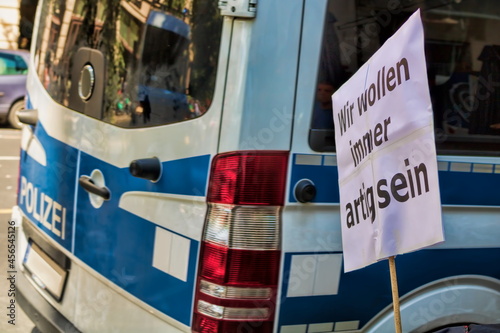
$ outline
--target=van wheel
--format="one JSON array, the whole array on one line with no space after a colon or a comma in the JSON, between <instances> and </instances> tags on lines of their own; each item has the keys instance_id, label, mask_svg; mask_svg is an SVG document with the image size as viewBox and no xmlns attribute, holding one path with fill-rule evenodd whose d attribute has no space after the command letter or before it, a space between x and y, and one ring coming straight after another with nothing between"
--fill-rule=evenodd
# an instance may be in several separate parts
<instances>
[{"instance_id":1,"label":"van wheel","mask_svg":"<svg viewBox=\"0 0 500 333\"><path fill-rule=\"evenodd\" d=\"M15 102L11 107L8 114L8 121L12 128L19 129L22 127L22 123L19 120L18 115L17 117L17 112L24 109L24 102L25 101L22 100Z\"/></svg>"}]
</instances>

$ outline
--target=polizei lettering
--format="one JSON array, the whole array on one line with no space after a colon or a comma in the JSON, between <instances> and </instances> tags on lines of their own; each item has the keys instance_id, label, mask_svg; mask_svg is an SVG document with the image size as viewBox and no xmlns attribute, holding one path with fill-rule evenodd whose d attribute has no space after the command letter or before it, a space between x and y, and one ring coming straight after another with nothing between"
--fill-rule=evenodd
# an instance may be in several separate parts
<instances>
[{"instance_id":1,"label":"polizei lettering","mask_svg":"<svg viewBox=\"0 0 500 333\"><path fill-rule=\"evenodd\" d=\"M63 240L65 239L66 221L66 208L59 203L30 182L23 176L21 179L21 185L19 197L19 205L25 207L27 213L32 214L33 218L40 223L46 228L51 231L57 236Z\"/></svg>"}]
</instances>

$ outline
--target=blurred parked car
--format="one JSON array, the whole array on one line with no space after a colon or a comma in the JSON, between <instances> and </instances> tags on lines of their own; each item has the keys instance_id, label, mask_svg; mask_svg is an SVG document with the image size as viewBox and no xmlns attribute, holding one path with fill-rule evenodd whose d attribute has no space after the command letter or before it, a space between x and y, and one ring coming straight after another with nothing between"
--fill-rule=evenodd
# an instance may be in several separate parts
<instances>
[{"instance_id":1,"label":"blurred parked car","mask_svg":"<svg viewBox=\"0 0 500 333\"><path fill-rule=\"evenodd\" d=\"M29 56L29 52L22 50L0 50L0 123L8 122L13 128L21 128L21 124L17 116L17 111L24 108L24 99L26 92L26 80L28 68Z\"/></svg>"}]
</instances>

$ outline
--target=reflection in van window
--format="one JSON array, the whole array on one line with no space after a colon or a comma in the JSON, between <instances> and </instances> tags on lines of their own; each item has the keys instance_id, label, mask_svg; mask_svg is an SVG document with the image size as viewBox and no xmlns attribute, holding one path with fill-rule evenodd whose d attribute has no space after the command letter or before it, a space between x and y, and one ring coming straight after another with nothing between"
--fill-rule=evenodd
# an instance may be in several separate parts
<instances>
[{"instance_id":1,"label":"reflection in van window","mask_svg":"<svg viewBox=\"0 0 500 333\"><path fill-rule=\"evenodd\" d=\"M383 0L334 1L330 0L324 26L323 43L318 71L318 93L327 81L337 88L370 58L378 49L406 20L417 8L421 9L425 35L425 48L430 92L433 106L436 142L439 153L495 155L499 155L498 146L500 142L500 36L496 33L500 28L500 2L491 0L464 0L460 1L444 0L427 0L416 3L399 1ZM320 121L322 109L318 107L318 96L315 97L311 122L310 145L316 151L334 151L332 143L317 144L324 138L332 138L333 130Z\"/></svg>"},{"instance_id":2,"label":"reflection in van window","mask_svg":"<svg viewBox=\"0 0 500 333\"><path fill-rule=\"evenodd\" d=\"M96 65L94 90L102 89L102 101L98 101L99 112L93 111L90 115L121 127L138 127L162 125L192 119L203 115L210 107L214 90L222 23L216 1L205 0L155 1L132 1L108 0L104 1L80 0L69 2L62 0L47 0L48 4L42 7L43 11L35 53L36 70L41 82L54 100L77 111L86 113L73 86L79 85L81 67L86 62L80 58L87 56L92 66L96 55L102 54L104 73L99 73L100 64ZM83 52L87 49L96 50L97 53Z\"/></svg>"}]
</instances>

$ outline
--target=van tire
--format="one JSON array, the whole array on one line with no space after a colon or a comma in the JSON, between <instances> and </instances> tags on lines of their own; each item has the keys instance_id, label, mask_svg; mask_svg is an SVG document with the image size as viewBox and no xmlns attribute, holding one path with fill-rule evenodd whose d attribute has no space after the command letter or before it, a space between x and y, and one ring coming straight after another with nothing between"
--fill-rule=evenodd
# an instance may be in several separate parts
<instances>
[{"instance_id":1,"label":"van tire","mask_svg":"<svg viewBox=\"0 0 500 333\"><path fill-rule=\"evenodd\" d=\"M17 112L24 109L24 100L17 100L11 107L8 114L8 122L12 128L19 129L21 129L22 125L17 115Z\"/></svg>"}]
</instances>

